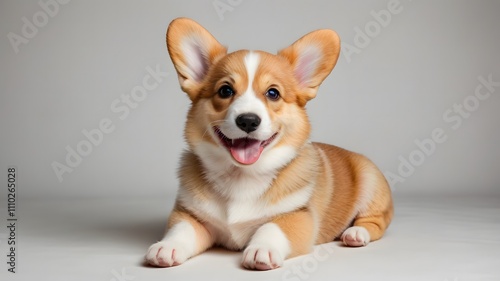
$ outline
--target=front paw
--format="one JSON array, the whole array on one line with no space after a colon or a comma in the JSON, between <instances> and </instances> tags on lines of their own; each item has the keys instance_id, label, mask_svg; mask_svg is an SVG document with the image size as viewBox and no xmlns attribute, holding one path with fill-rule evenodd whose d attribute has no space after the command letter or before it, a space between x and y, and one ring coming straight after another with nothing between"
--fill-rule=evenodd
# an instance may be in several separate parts
<instances>
[{"instance_id":1,"label":"front paw","mask_svg":"<svg viewBox=\"0 0 500 281\"><path fill-rule=\"evenodd\" d=\"M248 269L265 270L275 269L282 266L284 260L281 254L276 248L268 246L258 245L249 245L244 251L243 255L242 266Z\"/></svg>"},{"instance_id":2,"label":"front paw","mask_svg":"<svg viewBox=\"0 0 500 281\"><path fill-rule=\"evenodd\" d=\"M161 267L169 267L179 265L184 262L191 256L187 247L178 242L172 241L161 241L154 244L149 248L147 253L144 259L151 265Z\"/></svg>"}]
</instances>

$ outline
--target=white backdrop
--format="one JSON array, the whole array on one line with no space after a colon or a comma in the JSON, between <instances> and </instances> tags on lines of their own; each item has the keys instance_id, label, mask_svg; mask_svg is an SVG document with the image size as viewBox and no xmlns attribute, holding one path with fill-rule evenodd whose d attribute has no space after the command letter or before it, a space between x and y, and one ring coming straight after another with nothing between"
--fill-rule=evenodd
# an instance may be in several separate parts
<instances>
[{"instance_id":1,"label":"white backdrop","mask_svg":"<svg viewBox=\"0 0 500 281\"><path fill-rule=\"evenodd\" d=\"M161 196L177 189L175 174L179 156L184 146L182 133L185 114L189 105L188 98L180 91L175 73L165 47L165 30L170 21L179 16L191 17L204 26L232 51L243 48L276 52L308 32L320 28L336 29L343 42L343 50L337 66L321 87L318 96L307 105L313 127L313 140L331 143L368 155L389 176L395 191L403 193L448 192L492 193L500 191L500 83L500 22L498 1L433 1L387 0L363 2L355 1L258 1L238 0L194 1L0 1L0 167L17 166L20 196L36 198L49 197ZM155 85L142 92L144 79ZM1 171L0 182L5 183L7 171ZM60 172L59 179L54 170L54 164ZM88 155L77 156L67 151Z\"/></svg>"}]
</instances>

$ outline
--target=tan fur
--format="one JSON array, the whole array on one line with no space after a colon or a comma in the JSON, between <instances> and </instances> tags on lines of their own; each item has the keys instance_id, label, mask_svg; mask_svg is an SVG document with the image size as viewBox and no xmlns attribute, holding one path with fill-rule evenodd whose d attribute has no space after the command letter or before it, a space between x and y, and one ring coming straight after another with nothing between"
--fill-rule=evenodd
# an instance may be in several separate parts
<instances>
[{"instance_id":1,"label":"tan fur","mask_svg":"<svg viewBox=\"0 0 500 281\"><path fill-rule=\"evenodd\" d=\"M278 173L274 182L270 188L266 191L262 197L262 199L272 204L279 202L283 198L303 188L312 182L316 181L320 170L320 164L319 166L320 159L311 145L303 148L298 156L290 164L285 167Z\"/></svg>"},{"instance_id":2,"label":"tan fur","mask_svg":"<svg viewBox=\"0 0 500 281\"><path fill-rule=\"evenodd\" d=\"M389 222L392 216L392 201L390 195L390 190L386 181L382 174L368 159L363 156L343 149L335 146L318 143L315 146L325 152L329 159L331 168L330 176L334 178L333 194L327 207L322 210L323 213L320 234L316 242L323 243L330 241L334 238L339 237L342 231L351 224L354 218L354 226L360 218L364 221L369 222L371 218L382 216ZM364 185L363 178L366 173L373 173L378 180L375 187L375 196L371 201L370 207L362 214L355 212L354 207L362 189L368 187ZM369 228L368 230L373 240L380 238L380 235L375 235ZM382 232L386 230L387 224L382 227Z\"/></svg>"},{"instance_id":3,"label":"tan fur","mask_svg":"<svg viewBox=\"0 0 500 281\"><path fill-rule=\"evenodd\" d=\"M306 35L275 55L260 51L254 51L260 59L251 88L257 97L264 105L271 121L272 129L279 136L270 150L293 147L296 156L276 170L269 185L258 198L257 206L271 209L289 200L298 194L302 194L308 200L289 211L269 216L263 216L225 226L217 214L205 214L199 205L226 206L222 213L230 211L235 199L228 195L219 193L214 179L229 179L247 176L253 179L255 173L235 164L219 170L220 175L209 175L209 170L202 157L196 153L202 143L216 147L221 145L214 136L211 128L222 123L232 102L241 97L249 85L244 59L250 53L246 49L227 54L225 49L208 31L189 19L177 19L171 23L167 33L168 50L178 74L181 87L193 102L186 120L185 137L190 148L184 153L179 171L180 190L174 210L170 217L169 228L181 221L188 221L196 232L196 255L216 243L241 250L241 237L230 242L221 241L221 228L227 227L228 237L232 236L231 231L250 236L260 225L269 222L275 223L287 237L291 250L287 258L308 253L313 245L332 241L340 236L350 225L366 227L372 241L381 238L393 217L393 206L390 189L383 175L373 163L362 155L332 145L308 142L311 129L305 109L306 102L315 97L320 84L329 74L335 65L340 51L340 40L333 30L319 30ZM204 58L207 69L200 74L194 74L188 66L189 58L185 57L182 43L193 38L201 43L198 47ZM229 98L221 98L216 92L224 85L231 85L235 94ZM270 100L264 95L272 87L280 92L280 100ZM312 73L303 67L304 59L311 59L316 62ZM303 192L310 190L309 195Z\"/></svg>"},{"instance_id":4,"label":"tan fur","mask_svg":"<svg viewBox=\"0 0 500 281\"><path fill-rule=\"evenodd\" d=\"M167 226L167 230L177 223L181 221L186 221L190 223L193 227L195 231L196 235L196 255L204 251L208 248L212 246L214 242L214 240L212 236L201 222L200 222L186 210L177 204L169 218Z\"/></svg>"},{"instance_id":5,"label":"tan fur","mask_svg":"<svg viewBox=\"0 0 500 281\"><path fill-rule=\"evenodd\" d=\"M314 220L313 220L311 212L306 208L304 208L299 210L278 216L271 221L276 223L288 237L292 250L289 256L289 258L309 253L311 250L313 245L312 241L313 237Z\"/></svg>"}]
</instances>

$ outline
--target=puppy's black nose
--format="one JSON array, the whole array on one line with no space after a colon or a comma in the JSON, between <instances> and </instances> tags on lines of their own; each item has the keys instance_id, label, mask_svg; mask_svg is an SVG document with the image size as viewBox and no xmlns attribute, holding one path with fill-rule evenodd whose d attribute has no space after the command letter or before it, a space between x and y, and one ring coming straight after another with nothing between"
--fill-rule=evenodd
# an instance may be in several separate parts
<instances>
[{"instance_id":1,"label":"puppy's black nose","mask_svg":"<svg viewBox=\"0 0 500 281\"><path fill-rule=\"evenodd\" d=\"M238 116L235 121L236 121L237 126L242 130L248 133L252 132L256 130L260 124L261 120L260 117L255 114L251 113L246 113Z\"/></svg>"}]
</instances>

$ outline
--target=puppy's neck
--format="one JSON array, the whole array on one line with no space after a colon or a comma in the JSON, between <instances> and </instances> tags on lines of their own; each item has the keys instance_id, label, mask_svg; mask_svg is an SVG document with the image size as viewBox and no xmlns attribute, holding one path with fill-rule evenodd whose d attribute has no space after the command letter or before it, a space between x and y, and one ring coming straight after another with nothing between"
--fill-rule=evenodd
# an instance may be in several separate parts
<instances>
[{"instance_id":1,"label":"puppy's neck","mask_svg":"<svg viewBox=\"0 0 500 281\"><path fill-rule=\"evenodd\" d=\"M196 147L194 152L201 163L204 171L204 178L211 183L215 191L228 199L240 199L244 200L257 197L263 194L269 187L281 168L290 163L297 155L300 149L291 146L283 145L279 147L274 147L262 155L260 159L255 163L251 165L243 165L234 163L224 150L207 143L201 143Z\"/></svg>"}]
</instances>

